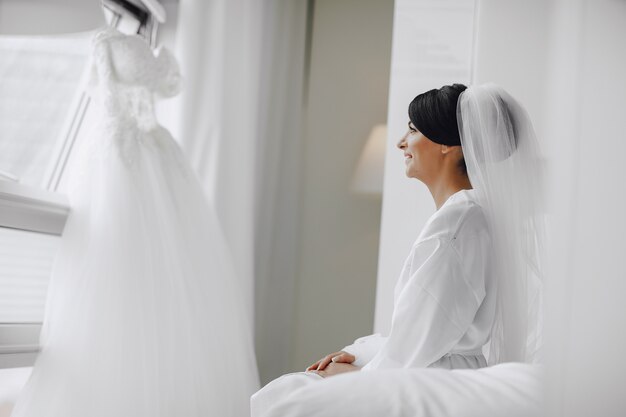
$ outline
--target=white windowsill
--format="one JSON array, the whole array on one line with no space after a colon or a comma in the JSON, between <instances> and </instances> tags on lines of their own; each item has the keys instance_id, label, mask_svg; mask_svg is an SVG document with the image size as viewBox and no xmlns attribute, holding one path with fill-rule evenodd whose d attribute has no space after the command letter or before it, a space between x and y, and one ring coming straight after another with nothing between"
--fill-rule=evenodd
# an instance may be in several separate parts
<instances>
[{"instance_id":1,"label":"white windowsill","mask_svg":"<svg viewBox=\"0 0 626 417\"><path fill-rule=\"evenodd\" d=\"M39 323L0 323L0 369L29 366L33 364L39 351L39 339L42 325Z\"/></svg>"},{"instance_id":2,"label":"white windowsill","mask_svg":"<svg viewBox=\"0 0 626 417\"><path fill-rule=\"evenodd\" d=\"M70 210L68 200L64 195L9 181L0 181L0 227L5 227L57 235L61 235Z\"/></svg>"}]
</instances>

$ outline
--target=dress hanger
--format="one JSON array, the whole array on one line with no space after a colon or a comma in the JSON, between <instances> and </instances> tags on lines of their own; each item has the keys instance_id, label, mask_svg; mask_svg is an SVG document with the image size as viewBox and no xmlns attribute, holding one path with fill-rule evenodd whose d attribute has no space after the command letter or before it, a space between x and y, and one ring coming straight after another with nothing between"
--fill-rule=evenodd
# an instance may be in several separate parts
<instances>
[{"instance_id":1,"label":"dress hanger","mask_svg":"<svg viewBox=\"0 0 626 417\"><path fill-rule=\"evenodd\" d=\"M126 33L136 33L143 37L154 48L156 43L158 24L166 22L166 14L162 5L156 0L101 0L102 6L108 13L105 12L109 25Z\"/></svg>"}]
</instances>

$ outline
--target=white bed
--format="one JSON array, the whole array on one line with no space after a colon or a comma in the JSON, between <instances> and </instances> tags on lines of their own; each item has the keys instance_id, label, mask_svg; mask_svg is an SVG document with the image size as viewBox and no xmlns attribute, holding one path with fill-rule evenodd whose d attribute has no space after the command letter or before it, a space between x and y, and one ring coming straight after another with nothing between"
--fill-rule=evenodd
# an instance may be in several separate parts
<instances>
[{"instance_id":1,"label":"white bed","mask_svg":"<svg viewBox=\"0 0 626 417\"><path fill-rule=\"evenodd\" d=\"M501 417L534 416L541 413L542 366L517 363L507 363L475 370L415 369L402 369L355 372L324 378L312 373L299 372L285 375L269 383L251 398L252 417L441 417L445 416L464 417Z\"/></svg>"},{"instance_id":2,"label":"white bed","mask_svg":"<svg viewBox=\"0 0 626 417\"><path fill-rule=\"evenodd\" d=\"M285 375L269 383L251 398L252 417L441 417L445 416L464 417L526 417L538 415L541 407L542 368L538 365L508 363L475 370L413 369L402 369L356 372L323 378L313 373L299 372ZM0 369L0 417L8 417L19 391L28 378L31 368Z\"/></svg>"}]
</instances>

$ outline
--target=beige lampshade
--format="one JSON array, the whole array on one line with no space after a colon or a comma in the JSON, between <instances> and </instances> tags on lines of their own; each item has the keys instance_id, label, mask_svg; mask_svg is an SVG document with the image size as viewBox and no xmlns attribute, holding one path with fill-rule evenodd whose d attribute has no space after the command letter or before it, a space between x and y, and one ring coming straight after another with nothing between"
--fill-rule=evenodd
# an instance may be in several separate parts
<instances>
[{"instance_id":1,"label":"beige lampshade","mask_svg":"<svg viewBox=\"0 0 626 417\"><path fill-rule=\"evenodd\" d=\"M361 154L353 177L351 189L353 193L379 196L382 194L387 134L387 125L380 124L373 127L366 144Z\"/></svg>"}]
</instances>

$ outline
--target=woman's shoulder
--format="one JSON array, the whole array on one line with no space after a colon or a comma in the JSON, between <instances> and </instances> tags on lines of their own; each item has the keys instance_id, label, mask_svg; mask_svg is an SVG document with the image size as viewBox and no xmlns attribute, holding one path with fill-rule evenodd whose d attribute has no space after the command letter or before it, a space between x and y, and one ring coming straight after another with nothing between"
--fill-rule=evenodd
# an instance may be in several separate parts
<instances>
[{"instance_id":1,"label":"woman's shoulder","mask_svg":"<svg viewBox=\"0 0 626 417\"><path fill-rule=\"evenodd\" d=\"M436 212L431 217L427 222L415 243L435 238L441 239L445 241L458 240L462 240L478 234L488 234L488 225L487 218L482 207L478 204L470 193L458 193L453 196L455 201L448 201Z\"/></svg>"}]
</instances>

